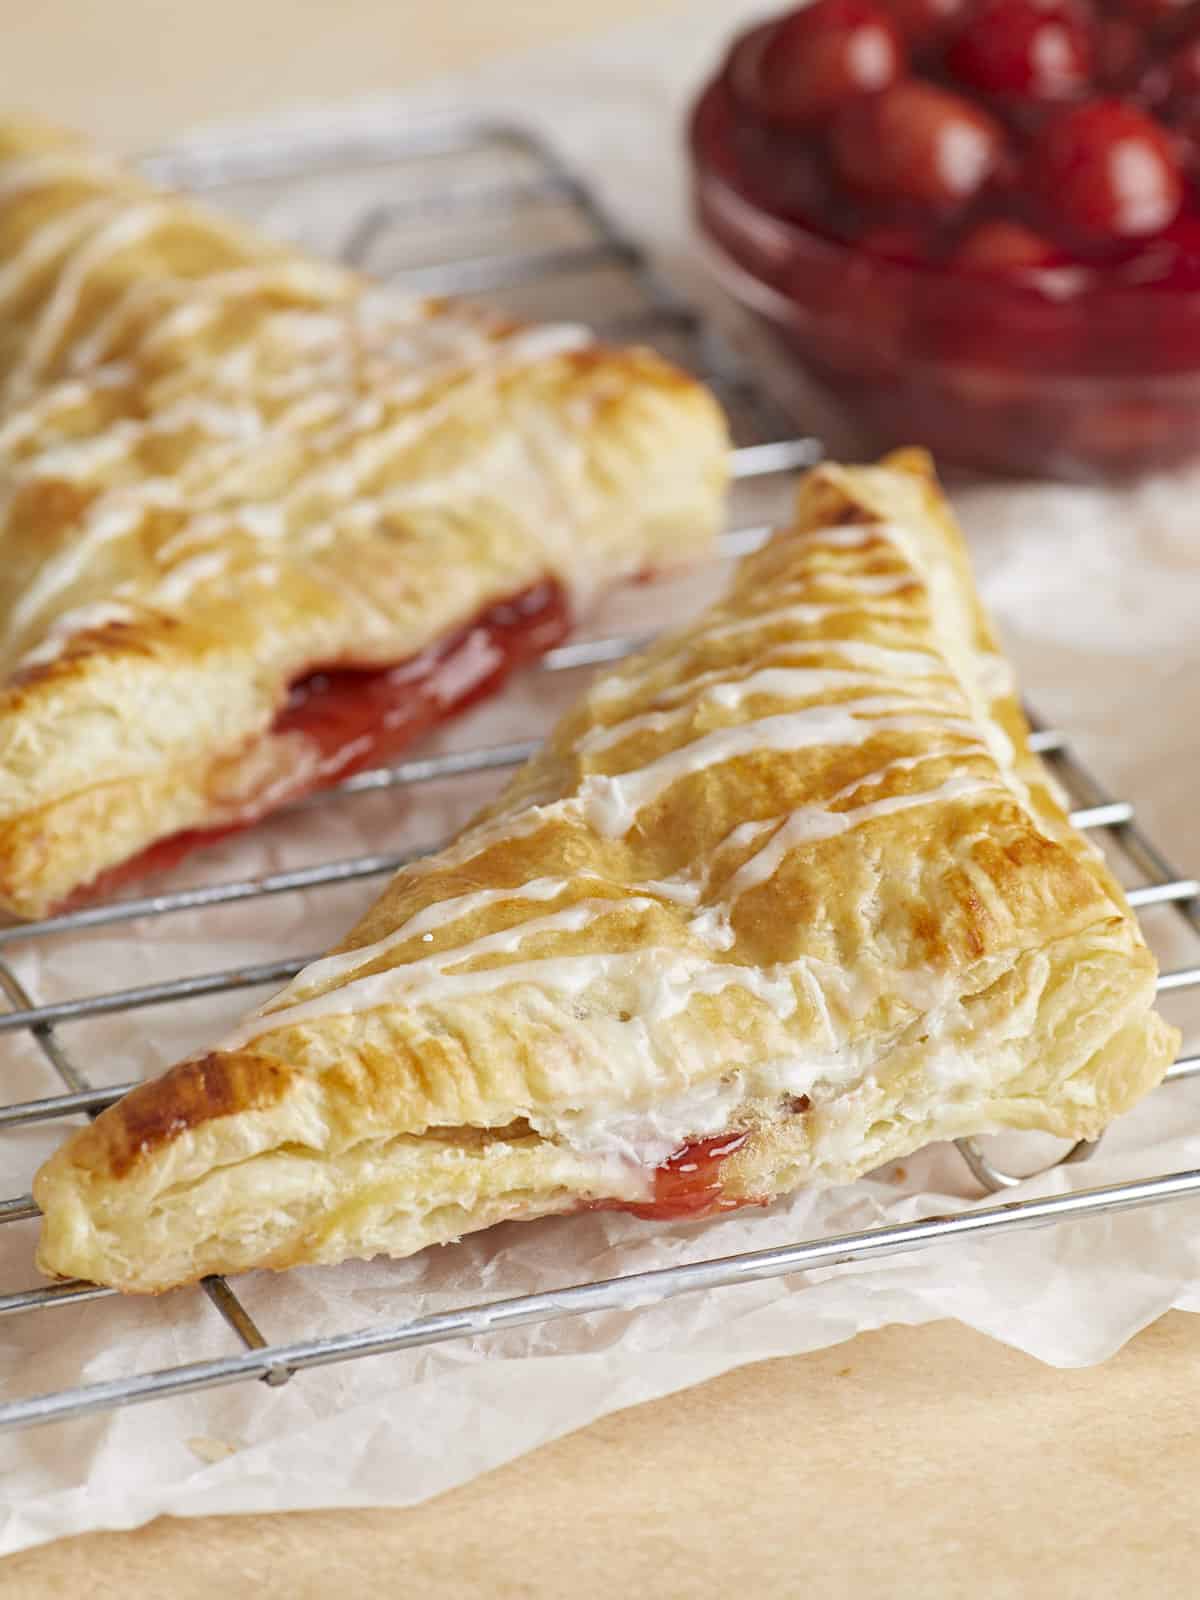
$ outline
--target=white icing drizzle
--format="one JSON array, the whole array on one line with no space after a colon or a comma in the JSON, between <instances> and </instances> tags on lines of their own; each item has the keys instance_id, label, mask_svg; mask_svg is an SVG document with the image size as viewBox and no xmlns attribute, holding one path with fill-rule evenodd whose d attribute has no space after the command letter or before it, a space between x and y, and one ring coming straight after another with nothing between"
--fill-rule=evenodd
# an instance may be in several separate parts
<instances>
[{"instance_id":1,"label":"white icing drizzle","mask_svg":"<svg viewBox=\"0 0 1200 1600\"><path fill-rule=\"evenodd\" d=\"M817 705L724 728L704 735L632 772L607 775L590 774L583 780L579 792L585 816L597 832L612 837L624 836L633 828L640 812L659 798L677 781L714 765L766 750L788 752L822 746L860 744L882 732L925 732L932 726L972 733L975 726L965 717L939 714L937 708L914 715L911 700L884 697L831 706Z\"/></svg>"},{"instance_id":2,"label":"white icing drizzle","mask_svg":"<svg viewBox=\"0 0 1200 1600\"><path fill-rule=\"evenodd\" d=\"M151 326L139 332L140 355L151 356L173 341L195 337L233 301L275 292L310 296L319 302L337 301L347 292L350 280L340 267L290 259L226 270L194 281L169 278L135 279L72 347L70 361L73 370L85 371L102 364L144 307L155 312ZM304 316L321 315L319 309Z\"/></svg>"},{"instance_id":3,"label":"white icing drizzle","mask_svg":"<svg viewBox=\"0 0 1200 1600\"><path fill-rule=\"evenodd\" d=\"M572 886L568 880L548 876L506 889L476 891L435 902L410 917L384 938L346 952L329 956L310 964L293 984L275 999L281 1003L301 985L306 989L339 982L363 967L376 961L401 944L427 934L431 935L492 905L510 903L515 900L549 901L558 898Z\"/></svg>"},{"instance_id":4,"label":"white icing drizzle","mask_svg":"<svg viewBox=\"0 0 1200 1600\"><path fill-rule=\"evenodd\" d=\"M651 910L659 904L646 896L587 901L473 940L453 949L349 981L319 996L287 1003L306 974L227 1039L221 1048L236 1051L265 1033L331 1015L347 1015L398 1003L415 992L424 1006L528 983L566 997L577 996L602 979L632 984L639 990L638 1015L649 1022L663 1022L685 1009L694 994L714 994L733 984L749 990L784 1018L795 1010L795 992L790 976L730 963L714 962L696 952L673 947L655 947L616 954L592 953L515 962L468 972L450 970L487 956L515 954L526 941L541 934L585 932L607 915Z\"/></svg>"},{"instance_id":5,"label":"white icing drizzle","mask_svg":"<svg viewBox=\"0 0 1200 1600\"><path fill-rule=\"evenodd\" d=\"M917 582L912 572L876 574L847 573L839 569L827 569L818 574L818 582L827 585L847 586L867 595L883 596L911 587Z\"/></svg>"},{"instance_id":6,"label":"white icing drizzle","mask_svg":"<svg viewBox=\"0 0 1200 1600\"><path fill-rule=\"evenodd\" d=\"M150 415L116 418L87 440L49 444L23 461L9 460L10 485L28 479L103 480L112 485L88 506L73 537L39 566L37 580L5 623L8 664L36 649L40 661L65 647L102 599L151 611L180 605L200 582L219 579L218 561L191 562L196 546L227 547L231 531L293 540L298 554L329 542L340 503L354 500L361 526L422 500L439 505L477 492L489 472L515 503L546 495L546 505L530 505L529 534L543 544L543 565L581 593L594 581L588 545L575 536L588 491L583 450L561 421L537 436L532 416L524 446L496 440L490 453L437 480L368 495L364 486L464 403L457 393L432 406L420 404L431 386L496 382L506 369L560 357L591 342L579 325L509 328L468 307L440 308L370 289L341 268L284 256L220 219L192 210L87 155L55 151L11 161L0 168L0 203L14 203L39 188L74 180L82 191L31 229L0 270L0 306L18 301L44 275L52 275L0 387L8 399L0 450L13 452L100 390L154 374ZM177 228L229 243L230 264L202 278L179 278L162 268L123 286L65 349L64 342L89 290L118 254L161 230ZM180 528L166 535L186 564L178 573L162 549L129 561L130 577L113 582L123 558L100 555L116 541L139 539L145 515L163 507L167 491L140 467L144 439L194 432L175 477ZM256 310L245 339L217 356L189 345L211 320L243 298ZM271 507L237 503L260 483L282 477L287 488ZM119 367L106 361L133 336L136 343ZM44 382L51 361L71 377Z\"/></svg>"},{"instance_id":7,"label":"white icing drizzle","mask_svg":"<svg viewBox=\"0 0 1200 1600\"><path fill-rule=\"evenodd\" d=\"M844 525L838 524L830 526L818 526L790 536L806 543L813 543L835 548L845 549L862 548L888 536L888 531L883 524L856 524Z\"/></svg>"},{"instance_id":8,"label":"white icing drizzle","mask_svg":"<svg viewBox=\"0 0 1200 1600\"><path fill-rule=\"evenodd\" d=\"M94 386L76 378L61 381L47 388L21 410L0 422L0 451L12 458L27 439L34 438L59 414L84 406L92 396Z\"/></svg>"},{"instance_id":9,"label":"white icing drizzle","mask_svg":"<svg viewBox=\"0 0 1200 1600\"><path fill-rule=\"evenodd\" d=\"M326 517L312 515L312 507L350 504L361 523L379 520L423 498L435 504L453 497L455 486L448 478L365 497L361 488L395 456L435 428L461 403L453 393L436 405L409 408L391 426L379 428L381 402L378 396L347 421L335 393L312 393L302 372L297 403L269 425L248 402L221 404L202 395L186 395L142 422L121 421L93 439L46 449L19 467L18 477L82 478L106 466L115 471L144 435L200 427L213 443L192 457L170 486L151 478L113 488L88 506L75 539L39 567L37 578L7 622L10 642L27 633L88 571L100 549L115 539L136 536L144 514L169 503L181 513L182 526L157 553L164 577L151 587L139 581L137 601L149 609L178 606L192 591L200 573L217 579L233 528L257 538L279 539L297 527L310 547L318 549L332 531ZM499 339L467 320L450 339L442 328L435 342L455 352L452 362L485 382L497 370L577 347L585 336L580 329L521 330ZM206 509L206 502L226 502L231 487L224 468L250 478L248 451L286 448L296 429L330 421L329 435L310 437L316 465L293 480L280 500ZM569 516L531 518L530 530L545 541L544 565L565 575L578 572L587 551L581 550ZM213 557L185 579L170 572L172 555L211 545ZM438 380L438 368L428 366L404 379L416 394ZM61 650L75 631L60 623L54 632ZM119 585L113 598L121 603L133 597ZM70 613L85 620L90 613L86 602ZM336 331L345 338L346 324L338 321Z\"/></svg>"},{"instance_id":10,"label":"white icing drizzle","mask_svg":"<svg viewBox=\"0 0 1200 1600\"><path fill-rule=\"evenodd\" d=\"M669 879L645 880L637 886L643 892L676 904L687 906L697 906L700 896L700 886L690 875L678 874Z\"/></svg>"},{"instance_id":11,"label":"white icing drizzle","mask_svg":"<svg viewBox=\"0 0 1200 1600\"><path fill-rule=\"evenodd\" d=\"M809 1094L818 1079L830 1085L851 1081L861 1073L862 1065L856 1053L845 1049L825 1055L807 1051L803 1057L779 1057L693 1084L681 1092L665 1096L634 1110L607 1096L584 1105L569 1103L529 1109L526 1119L539 1134L585 1154L614 1158L638 1168L652 1169L661 1165L687 1142L727 1131L747 1100L777 1101L784 1096Z\"/></svg>"},{"instance_id":12,"label":"white icing drizzle","mask_svg":"<svg viewBox=\"0 0 1200 1600\"><path fill-rule=\"evenodd\" d=\"M856 676L841 668L822 668L826 683L835 686L835 674L845 671L843 686L861 682L885 686L888 676L948 676L945 664L937 657L922 651L889 648L840 639L816 640L784 638L757 652L754 664L741 660L687 678L683 682L663 687L654 696L655 711L642 714L647 719L657 714L657 710L704 697L700 694L712 686L744 684L770 664L791 662L795 657L834 655L843 659L852 666L870 670ZM640 687L645 687L651 672L636 672L617 675L592 687L588 695L592 704L602 705L611 700L629 698ZM613 741L607 738L610 730L622 724L598 726L579 749L595 749ZM650 727L667 726L646 721L638 725ZM631 726L638 719L630 718L623 725ZM652 668L660 667L660 659L654 660Z\"/></svg>"},{"instance_id":13,"label":"white icing drizzle","mask_svg":"<svg viewBox=\"0 0 1200 1600\"><path fill-rule=\"evenodd\" d=\"M69 182L102 184L106 189L127 184L129 178L110 159L90 150L51 150L29 154L6 162L0 168L0 203L6 203L38 189Z\"/></svg>"},{"instance_id":14,"label":"white icing drizzle","mask_svg":"<svg viewBox=\"0 0 1200 1600\"><path fill-rule=\"evenodd\" d=\"M715 642L725 643L748 636L758 636L767 628L807 627L846 612L850 602L831 604L798 603L769 609L707 628L702 636L686 635L673 650L656 652L641 670L620 672L592 686L588 696L594 704L629 697L647 682L648 676L679 656L702 649ZM802 655L837 655L854 665L876 670L881 674L946 675L945 662L926 651L890 647L844 639L811 639L788 636L776 641L761 657ZM660 704L691 697L695 690L707 681L722 681L743 664L738 662L663 690L657 698ZM870 606L871 614L885 614Z\"/></svg>"},{"instance_id":15,"label":"white icing drizzle","mask_svg":"<svg viewBox=\"0 0 1200 1600\"><path fill-rule=\"evenodd\" d=\"M1004 657L992 652L977 651L975 655L975 667L981 694L989 705L998 699L1013 695L1015 691L1015 679L1012 667Z\"/></svg>"},{"instance_id":16,"label":"white icing drizzle","mask_svg":"<svg viewBox=\"0 0 1200 1600\"><path fill-rule=\"evenodd\" d=\"M127 456L130 441L138 431L138 425L131 422L121 422L101 433L46 447L27 463L16 469L13 477L25 481L40 479L74 482L83 482L96 472L116 465Z\"/></svg>"},{"instance_id":17,"label":"white icing drizzle","mask_svg":"<svg viewBox=\"0 0 1200 1600\"><path fill-rule=\"evenodd\" d=\"M585 756L612 749L639 730L668 731L703 702L737 717L755 695L792 701L792 709L711 730L629 772L587 775L573 796L490 818L417 872L443 869L469 859L489 844L537 831L555 819L585 822L605 838L623 837L644 810L681 778L751 753L863 744L878 733L938 731L944 739L919 753L890 757L821 803L737 825L709 854L705 867L638 884L632 898L586 899L440 953L362 976L354 976L414 938L426 939L481 910L518 901L553 901L579 887L580 878L541 878L507 889L472 891L423 908L379 942L317 963L227 1043L234 1049L269 1031L400 1003L436 1007L509 987L522 990L530 1007L591 1005L598 1050L618 1026L621 1075L579 1104L566 1089L556 1097L550 1066L536 1106L514 1106L542 1136L601 1159L653 1170L685 1142L728 1129L746 1104L848 1089L871 1067L862 1050L850 1044L838 1017L861 1013L878 992L807 956L771 969L737 963L733 914L739 899L771 881L789 855L889 816L1008 789L1005 772L959 772L927 787L854 804L854 797L893 776L950 758L995 754L983 728L960 710L960 687L942 658L929 652L835 640L797 640L662 692L657 707L585 733L577 748ZM802 999L819 1037L802 1050L717 1074L673 1033L660 1031L698 997L734 987L761 1003L776 1026L788 1022ZM602 947L604 918L657 906L674 910L685 945L528 958L528 942L541 934L594 932ZM941 1037L952 1022L953 996L948 975L896 972L888 983ZM917 699L916 679L947 678L945 693ZM723 856L752 851L723 882L715 870ZM866 692L840 704L798 702L848 689ZM762 664L786 659L788 652L824 658L816 666ZM462 970L480 957L515 957L481 971ZM766 633L770 613L746 620L742 631ZM620 695L631 695L629 677L617 678Z\"/></svg>"},{"instance_id":18,"label":"white icing drizzle","mask_svg":"<svg viewBox=\"0 0 1200 1600\"><path fill-rule=\"evenodd\" d=\"M119 208L110 197L92 200L86 205L52 218L31 234L20 250L6 260L0 271L0 309L6 308L25 290L31 278L41 269L63 255L97 223L119 214Z\"/></svg>"},{"instance_id":19,"label":"white icing drizzle","mask_svg":"<svg viewBox=\"0 0 1200 1600\"><path fill-rule=\"evenodd\" d=\"M725 641L760 631L764 621L769 623L786 622L808 626L822 623L850 612L864 612L868 615L906 620L909 614L907 609L865 604L850 597L836 600L813 602L796 601L715 626L706 632L705 642ZM777 592L782 596L794 591L793 587L786 587Z\"/></svg>"},{"instance_id":20,"label":"white icing drizzle","mask_svg":"<svg viewBox=\"0 0 1200 1600\"><path fill-rule=\"evenodd\" d=\"M90 506L78 538L66 544L60 553L43 564L12 607L8 617L6 631L10 639L20 637L44 608L65 591L92 563L98 551L136 531L148 509L154 508L175 509L183 502L180 487L174 480L153 478L139 485L136 495L119 491L102 496ZM65 618L60 618L60 639L65 644L71 632L64 628ZM125 597L119 589L113 593L113 601L120 604Z\"/></svg>"},{"instance_id":21,"label":"white icing drizzle","mask_svg":"<svg viewBox=\"0 0 1200 1600\"><path fill-rule=\"evenodd\" d=\"M737 711L744 701L755 696L803 699L848 689L882 687L879 675L837 669L765 668L738 678L719 678L703 687L693 700L676 711L655 711L639 714L619 722L591 730L576 746L580 754L590 754L616 746L640 731L662 732L676 726L707 702L724 711ZM700 687L702 680L696 680L695 687Z\"/></svg>"},{"instance_id":22,"label":"white icing drizzle","mask_svg":"<svg viewBox=\"0 0 1200 1600\"><path fill-rule=\"evenodd\" d=\"M734 897L750 892L773 877L788 854L804 845L845 833L872 819L949 800L964 798L999 787L997 780L963 775L952 776L933 789L920 793L887 797L839 812L816 806L800 808L785 820L766 845L749 858L734 875L726 891Z\"/></svg>"},{"instance_id":23,"label":"white icing drizzle","mask_svg":"<svg viewBox=\"0 0 1200 1600\"><path fill-rule=\"evenodd\" d=\"M64 614L53 622L38 645L24 654L16 663L16 669L24 671L50 662L60 657L72 639L82 632L101 628L112 623L129 623L135 620L137 614L127 606L112 601L98 601Z\"/></svg>"},{"instance_id":24,"label":"white icing drizzle","mask_svg":"<svg viewBox=\"0 0 1200 1600\"><path fill-rule=\"evenodd\" d=\"M123 208L69 257L27 343L21 358L8 375L4 388L5 403L10 405L26 391L40 374L77 309L88 278L100 263L148 235L169 218L170 212L162 202L152 201L132 208Z\"/></svg>"}]
</instances>

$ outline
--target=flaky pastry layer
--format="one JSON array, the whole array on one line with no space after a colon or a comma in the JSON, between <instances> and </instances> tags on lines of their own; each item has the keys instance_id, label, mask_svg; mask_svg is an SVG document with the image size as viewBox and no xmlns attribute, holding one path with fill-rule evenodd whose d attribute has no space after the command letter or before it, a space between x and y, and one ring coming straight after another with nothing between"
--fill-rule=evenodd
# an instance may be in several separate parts
<instances>
[{"instance_id":1,"label":"flaky pastry layer","mask_svg":"<svg viewBox=\"0 0 1200 1600\"><path fill-rule=\"evenodd\" d=\"M494 605L552 579L578 611L601 586L707 552L720 515L728 442L718 407L701 386L649 351L604 349L577 328L527 328L463 304L404 300L339 267L318 264L149 184L63 137L24 127L0 129L0 906L38 916L111 867L182 831L219 827L271 788L269 733L293 682L318 668L387 666L417 656Z\"/></svg>"},{"instance_id":2,"label":"flaky pastry layer","mask_svg":"<svg viewBox=\"0 0 1200 1600\"><path fill-rule=\"evenodd\" d=\"M719 1205L764 1200L800 1184L843 1182L935 1139L1017 1127L1089 1139L1162 1077L1177 1037L1152 1011L1156 965L1110 871L1066 816L1029 745L1014 686L974 590L963 545L924 455L909 451L873 468L821 467L804 481L795 522L742 564L723 601L597 683L495 804L446 849L403 870L339 950L308 968L213 1052L143 1086L73 1137L37 1176L44 1269L154 1291L212 1272L410 1252L498 1221L608 1204L654 1209L678 1151L720 1137Z\"/></svg>"}]
</instances>

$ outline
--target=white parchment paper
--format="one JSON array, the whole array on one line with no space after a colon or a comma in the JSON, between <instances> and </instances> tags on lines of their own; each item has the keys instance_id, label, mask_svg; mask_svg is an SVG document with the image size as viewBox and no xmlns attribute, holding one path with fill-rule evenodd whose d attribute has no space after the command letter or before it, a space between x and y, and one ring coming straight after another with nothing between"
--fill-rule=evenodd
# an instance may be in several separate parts
<instances>
[{"instance_id":1,"label":"white parchment paper","mask_svg":"<svg viewBox=\"0 0 1200 1600\"><path fill-rule=\"evenodd\" d=\"M0 1438L0 1553L86 1529L131 1527L154 1516L415 1503L608 1412L697 1382L742 1363L822 1347L884 1323L951 1317L1064 1367L1100 1361L1169 1306L1200 1310L1200 1205L1189 1203L683 1298L657 1309L618 1311L301 1374L280 1391L253 1383ZM1200 659L1200 471L1118 492L1042 486L960 486L956 491L985 591L1032 697L1047 717L1071 729L1079 749L1114 791L1132 796L1149 828L1186 871L1200 863L1195 815L1200 759L1192 676ZM246 1277L237 1289L273 1343L379 1325L474 1302L952 1210L980 1201L954 1150L934 1149L853 1187L703 1224L656 1226L606 1214L503 1227L414 1260ZM481 104L539 122L597 180L630 224L657 245L671 273L710 297L686 234L676 131L684 96L748 6L707 3L587 47L564 48L398 104L375 102L336 113L346 127L389 125L413 113ZM339 935L378 890L372 883L107 931L21 951L16 964L42 1002L319 948ZM154 1301L99 1301L0 1322L0 1393L9 1398L230 1353L238 1346L201 1292L186 1291ZM461 822L495 785L482 780L356 800L281 821L179 872L179 881L217 878L436 839ZM1047 1193L1200 1166L1200 1083L1161 1090L1111 1131L1095 1161L1032 1184L1023 1194ZM72 1026L62 1036L97 1083L153 1071L222 1030L246 1003L229 997ZM581 680L530 677L443 737L444 748L536 734ZM642 590L613 601L596 629L650 623L698 605L710 580L696 578L649 597ZM57 1087L32 1040L0 1037L0 1077L6 1102L53 1092ZM0 1145L3 1193L20 1192L58 1135L44 1126L7 1134ZM0 1283L6 1291L34 1285L32 1224L0 1229ZM1166 967L1197 959L1170 910L1155 911L1146 922ZM1033 1166L1046 1146L1025 1139L1003 1153ZM1167 1009L1187 1026L1192 1020L1178 1000Z\"/></svg>"}]
</instances>

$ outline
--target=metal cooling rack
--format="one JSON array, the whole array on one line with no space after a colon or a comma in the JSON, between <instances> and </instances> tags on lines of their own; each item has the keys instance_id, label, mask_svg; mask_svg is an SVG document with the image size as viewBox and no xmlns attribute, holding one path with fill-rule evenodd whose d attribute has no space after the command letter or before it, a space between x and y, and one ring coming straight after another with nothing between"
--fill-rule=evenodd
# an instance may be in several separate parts
<instances>
[{"instance_id":1,"label":"metal cooling rack","mask_svg":"<svg viewBox=\"0 0 1200 1600\"><path fill-rule=\"evenodd\" d=\"M250 141L157 155L144 164L155 179L220 195L222 200L407 288L449 294L480 294L543 317L571 311L608 336L651 340L706 378L727 406L738 442L734 477L742 486L780 478L820 457L819 441L789 437L784 419L705 319L674 290L589 186L537 137L513 125L471 120L376 136ZM0 1404L0 1428L15 1429L250 1379L278 1386L302 1369L611 1308L651 1303L680 1294L895 1254L958 1239L1102 1215L1200 1194L1200 1168L1043 1199L991 1204L972 1211L583 1284L317 1339L263 1333L225 1279L206 1279L201 1290L243 1345L242 1352ZM38 1005L0 951L1 1033L28 1031L64 1091L0 1107L0 1131L101 1110L133 1085L93 1087L57 1031L61 1024L287 981L312 954ZM412 855L393 853L324 862L297 870L123 899L0 931L0 946L15 950L30 941L68 941L88 930L137 920L143 936L174 914L387 876ZM1179 874L1138 826L1131 803L1107 795L1054 729L1041 728L1033 739L1071 797L1077 826L1104 832L1134 883L1128 898L1137 907L1171 906L1190 932L1200 935L1200 883ZM389 769L358 774L320 799L333 806L350 794L507 769L526 759L535 745L523 742L409 760ZM108 1296L114 1291L76 1280L0 1293L0 1315L34 1314ZM619 660L647 637L622 632L553 649L534 670L552 674ZM960 1141L963 1156L983 1186L994 1192L1022 1181L998 1169L974 1141ZM754 522L724 536L722 555L739 555L762 542L766 529ZM27 1221L38 1214L30 1195L0 1201L0 1224ZM1200 987L1200 965L1163 973L1161 992ZM325 236L310 237L308 197L322 193ZM1200 1075L1199 1054L1175 1062L1167 1083ZM597 278L617 309L597 321ZM1076 1146L1063 1160L1084 1160L1094 1146Z\"/></svg>"}]
</instances>

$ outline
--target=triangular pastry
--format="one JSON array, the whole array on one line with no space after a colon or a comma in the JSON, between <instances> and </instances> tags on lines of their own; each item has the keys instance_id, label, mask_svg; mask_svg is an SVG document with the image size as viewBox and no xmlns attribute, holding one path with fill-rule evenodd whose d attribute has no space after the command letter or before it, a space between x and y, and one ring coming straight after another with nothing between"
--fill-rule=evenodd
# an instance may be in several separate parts
<instances>
[{"instance_id":1,"label":"triangular pastry","mask_svg":"<svg viewBox=\"0 0 1200 1600\"><path fill-rule=\"evenodd\" d=\"M652 1218L696 1216L766 1200L797 1185L841 1183L932 1141L1011 1127L1089 1139L1161 1078L1178 1037L1154 1012L1155 962L1101 857L1070 824L1030 748L1012 682L973 589L965 551L923 455L909 452L872 469L820 468L805 481L794 525L744 562L720 604L596 684L499 800L446 849L403 870L339 950L310 966L211 1054L185 1062L106 1111L42 1167L33 1191L45 1214L39 1259L44 1270L151 1292L213 1272L415 1251L503 1220L611 1206Z\"/></svg>"},{"instance_id":2,"label":"triangular pastry","mask_svg":"<svg viewBox=\"0 0 1200 1600\"><path fill-rule=\"evenodd\" d=\"M313 262L123 171L58 134L0 127L0 905L29 916L154 864L382 757L500 682L511 666L551 646L600 587L706 552L719 523L728 439L717 405L699 384L647 350L607 350L576 328L525 328L467 305L399 298L338 267Z\"/></svg>"}]
</instances>

